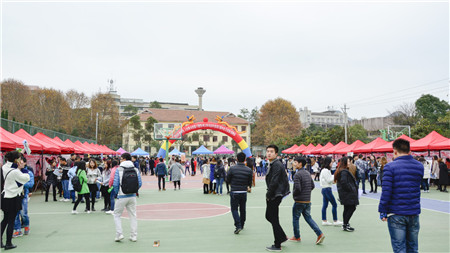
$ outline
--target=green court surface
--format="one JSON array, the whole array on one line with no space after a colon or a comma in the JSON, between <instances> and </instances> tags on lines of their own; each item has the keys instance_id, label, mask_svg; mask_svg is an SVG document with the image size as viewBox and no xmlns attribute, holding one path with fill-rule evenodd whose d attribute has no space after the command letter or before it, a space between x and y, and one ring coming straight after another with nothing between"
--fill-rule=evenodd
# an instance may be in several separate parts
<instances>
[{"instance_id":1,"label":"green court surface","mask_svg":"<svg viewBox=\"0 0 450 253\"><path fill-rule=\"evenodd\" d=\"M83 213L85 205L81 203L78 208L79 214L73 216L70 212L73 205L69 202L44 202L44 197L40 192L34 193L30 200L29 209L31 224L31 231L29 235L13 239L13 243L19 246L10 252L265 252L265 247L273 244L273 236L271 226L265 219L265 195L266 189L264 181L257 179L257 185L248 196L247 205L247 221L244 230L238 235L234 234L233 218L230 212L218 216L194 219L176 220L185 211L181 210L166 210L175 220L138 220L138 242L129 242L129 219L122 218L125 238L121 243L114 242L115 232L113 216L97 211L89 214ZM300 221L301 243L285 242L282 246L283 252L392 252L387 225L379 220L378 207L378 200L362 197L350 224L357 230L352 233L342 231L340 227L321 226L321 216L322 196L319 189L314 189L312 196L312 216L322 230L326 237L322 245L315 245L316 235L301 217ZM229 206L229 196L225 194L221 196L202 193L201 176L185 178L181 191L174 191L171 184L167 184L167 191L158 192L154 177L144 177L145 187L141 190L137 205L164 203L205 203ZM450 252L449 239L450 217L448 213L423 209L420 217L419 252ZM280 209L281 224L288 236L292 237L292 195L283 200ZM426 197L440 199L443 195L433 189ZM342 220L342 206L338 205L338 218ZM97 210L104 208L102 199L96 205ZM160 247L153 247L154 240L160 240ZM331 220L331 205L327 214ZM152 218L150 211L148 216ZM334 192L336 198L338 193Z\"/></svg>"}]
</instances>

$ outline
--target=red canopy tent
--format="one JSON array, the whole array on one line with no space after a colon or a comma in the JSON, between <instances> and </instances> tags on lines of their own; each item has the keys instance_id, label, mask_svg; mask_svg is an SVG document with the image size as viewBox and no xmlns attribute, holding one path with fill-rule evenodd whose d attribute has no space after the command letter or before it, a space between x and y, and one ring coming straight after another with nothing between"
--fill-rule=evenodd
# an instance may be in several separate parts
<instances>
[{"instance_id":1,"label":"red canopy tent","mask_svg":"<svg viewBox=\"0 0 450 253\"><path fill-rule=\"evenodd\" d=\"M423 138L416 141L410 145L411 151L423 151L430 150L430 146L433 144L437 144L437 143L445 141L448 138L446 138L435 131L432 131L432 132Z\"/></svg>"},{"instance_id":2,"label":"red canopy tent","mask_svg":"<svg viewBox=\"0 0 450 253\"><path fill-rule=\"evenodd\" d=\"M331 143L329 141L326 145L319 149L316 147L317 148L313 150L312 153L313 154L321 154L321 151L332 147L335 146Z\"/></svg>"},{"instance_id":3,"label":"red canopy tent","mask_svg":"<svg viewBox=\"0 0 450 253\"><path fill-rule=\"evenodd\" d=\"M337 154L346 154L353 151L354 150L364 145L365 145L365 143L359 140L356 140L355 142L346 147L335 151L334 153Z\"/></svg>"},{"instance_id":4,"label":"red canopy tent","mask_svg":"<svg viewBox=\"0 0 450 253\"><path fill-rule=\"evenodd\" d=\"M324 147L320 144L319 144L312 150L311 150L310 154L317 154L317 151L321 152L319 151Z\"/></svg>"},{"instance_id":5,"label":"red canopy tent","mask_svg":"<svg viewBox=\"0 0 450 253\"><path fill-rule=\"evenodd\" d=\"M97 154L98 152L99 151L95 150L88 146L84 145L78 140L75 143L74 141L74 145L76 145L85 151L84 152L84 153L89 154Z\"/></svg>"},{"instance_id":6,"label":"red canopy tent","mask_svg":"<svg viewBox=\"0 0 450 253\"><path fill-rule=\"evenodd\" d=\"M295 143L293 146L282 151L282 153L291 154L289 152L294 149L298 147Z\"/></svg>"},{"instance_id":7,"label":"red canopy tent","mask_svg":"<svg viewBox=\"0 0 450 253\"><path fill-rule=\"evenodd\" d=\"M316 147L311 143L301 152L306 155L312 154L311 153L311 151Z\"/></svg>"},{"instance_id":8,"label":"red canopy tent","mask_svg":"<svg viewBox=\"0 0 450 253\"><path fill-rule=\"evenodd\" d=\"M31 139L36 142L43 146L43 151L44 153L53 154L60 154L61 152L61 150L57 145L47 141L41 140L32 136L24 130L22 129L21 129L14 133L14 134L27 140L28 142L30 138Z\"/></svg>"},{"instance_id":9,"label":"red canopy tent","mask_svg":"<svg viewBox=\"0 0 450 253\"><path fill-rule=\"evenodd\" d=\"M1 150L9 151L12 150L16 149L18 145L19 144L12 140L7 137L6 136L3 132L0 132L0 144Z\"/></svg>"},{"instance_id":10,"label":"red canopy tent","mask_svg":"<svg viewBox=\"0 0 450 253\"><path fill-rule=\"evenodd\" d=\"M291 150L290 152L292 152L289 154L295 154L300 153L307 147L303 144L302 144L296 148Z\"/></svg>"},{"instance_id":11,"label":"red canopy tent","mask_svg":"<svg viewBox=\"0 0 450 253\"><path fill-rule=\"evenodd\" d=\"M370 153L374 152L374 149L388 143L388 142L383 139L379 137L377 138L371 142L353 150L354 153Z\"/></svg>"},{"instance_id":12,"label":"red canopy tent","mask_svg":"<svg viewBox=\"0 0 450 253\"><path fill-rule=\"evenodd\" d=\"M111 152L112 155L116 155L119 154L115 151L104 145L103 145L107 150Z\"/></svg>"},{"instance_id":13,"label":"red canopy tent","mask_svg":"<svg viewBox=\"0 0 450 253\"><path fill-rule=\"evenodd\" d=\"M96 144L85 142L82 144L91 148L97 152L94 154L101 154L105 151L103 151L99 148L96 145Z\"/></svg>"},{"instance_id":14,"label":"red canopy tent","mask_svg":"<svg viewBox=\"0 0 450 253\"><path fill-rule=\"evenodd\" d=\"M16 148L24 148L23 143L23 141L25 138L20 137L11 133L0 127L0 132L1 132L3 136L5 136L9 139L13 141L17 144ZM30 147L30 150L33 152L37 152L41 153L43 149L42 145L32 140L27 139L27 141Z\"/></svg>"},{"instance_id":15,"label":"red canopy tent","mask_svg":"<svg viewBox=\"0 0 450 253\"><path fill-rule=\"evenodd\" d=\"M62 154L69 154L74 152L74 148L63 143L59 143L53 139L39 132L32 137L34 137L40 140L49 142L59 147L61 151Z\"/></svg>"},{"instance_id":16,"label":"red canopy tent","mask_svg":"<svg viewBox=\"0 0 450 253\"><path fill-rule=\"evenodd\" d=\"M65 141L63 141L57 137L55 137L54 140L58 142L61 142L65 144L74 148L74 153L77 154L83 154L88 152L84 152L86 151L80 147L76 145L68 139Z\"/></svg>"},{"instance_id":17,"label":"red canopy tent","mask_svg":"<svg viewBox=\"0 0 450 253\"><path fill-rule=\"evenodd\" d=\"M441 142L435 143L430 145L430 150L450 150L450 139L447 139Z\"/></svg>"},{"instance_id":18,"label":"red canopy tent","mask_svg":"<svg viewBox=\"0 0 450 253\"><path fill-rule=\"evenodd\" d=\"M334 151L337 150L344 148L348 146L348 144L345 144L347 143L340 141L342 142L340 142L334 146L331 147L326 149L322 149L320 153L323 154L333 154Z\"/></svg>"},{"instance_id":19,"label":"red canopy tent","mask_svg":"<svg viewBox=\"0 0 450 253\"><path fill-rule=\"evenodd\" d=\"M373 152L381 152L379 153L386 152L393 152L392 143L394 142L392 141L380 146L373 149ZM415 142L415 140L404 134L397 138L398 139L402 139L407 140L411 143Z\"/></svg>"}]
</instances>

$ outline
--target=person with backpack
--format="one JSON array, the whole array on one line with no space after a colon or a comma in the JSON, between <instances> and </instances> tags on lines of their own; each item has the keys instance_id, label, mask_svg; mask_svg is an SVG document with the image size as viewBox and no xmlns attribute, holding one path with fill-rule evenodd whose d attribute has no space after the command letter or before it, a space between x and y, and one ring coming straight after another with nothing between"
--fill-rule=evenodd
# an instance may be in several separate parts
<instances>
[{"instance_id":1,"label":"person with backpack","mask_svg":"<svg viewBox=\"0 0 450 253\"><path fill-rule=\"evenodd\" d=\"M168 172L169 175L171 175L171 178L174 184L174 190L176 190L176 186L178 185L178 189L180 190L180 182L182 177L183 171L183 167L180 163L180 158L177 157L175 161L176 161L170 168Z\"/></svg>"},{"instance_id":2,"label":"person with backpack","mask_svg":"<svg viewBox=\"0 0 450 253\"><path fill-rule=\"evenodd\" d=\"M74 190L78 193L78 197L74 205L72 212L72 214L77 214L78 212L76 211L77 207L84 197L85 199L86 207L85 211L86 213L90 213L90 200L89 195L90 193L89 188L87 182L86 167L86 163L83 161L79 161L81 162L76 162L74 167L76 167L76 176L73 177L71 181Z\"/></svg>"},{"instance_id":3,"label":"person with backpack","mask_svg":"<svg viewBox=\"0 0 450 253\"><path fill-rule=\"evenodd\" d=\"M17 151L11 151L6 154L5 157L7 161L2 167L1 174L1 208L3 212L3 219L1 223L1 234L0 238L1 242L1 248L7 250L15 248L18 246L12 244L12 239L15 219L17 214L22 208L22 198L21 194L24 186L30 179L30 177L24 163L21 159L22 154ZM6 245L3 244L3 235L6 229Z\"/></svg>"},{"instance_id":4,"label":"person with backpack","mask_svg":"<svg viewBox=\"0 0 450 253\"><path fill-rule=\"evenodd\" d=\"M26 158L22 156L21 159L24 164L24 168L28 170L28 173L30 177L30 180L26 183L24 184L23 191L22 209L19 211L16 217L13 237L16 237L24 235L28 235L30 230L29 224L30 224L28 213L28 207L29 195L30 191L34 185L34 175L32 169L27 166L27 162ZM22 234L22 228L24 228L24 232Z\"/></svg>"},{"instance_id":5,"label":"person with backpack","mask_svg":"<svg viewBox=\"0 0 450 253\"><path fill-rule=\"evenodd\" d=\"M136 206L137 202L136 198L136 194L142 185L141 176L137 168L136 169L131 161L131 156L128 152L121 155L121 161L120 165L115 171L113 187L118 191L118 199L114 211L114 218L116 230L115 242L119 242L124 239L122 227L121 218L124 208L126 208L130 219L131 232L130 239L133 243L137 241L137 227Z\"/></svg>"},{"instance_id":6,"label":"person with backpack","mask_svg":"<svg viewBox=\"0 0 450 253\"><path fill-rule=\"evenodd\" d=\"M225 177L225 171L222 160L220 159L219 159L216 166L215 165L214 173L214 177L216 181L216 187L215 191L218 195L222 195L223 184Z\"/></svg>"}]
</instances>

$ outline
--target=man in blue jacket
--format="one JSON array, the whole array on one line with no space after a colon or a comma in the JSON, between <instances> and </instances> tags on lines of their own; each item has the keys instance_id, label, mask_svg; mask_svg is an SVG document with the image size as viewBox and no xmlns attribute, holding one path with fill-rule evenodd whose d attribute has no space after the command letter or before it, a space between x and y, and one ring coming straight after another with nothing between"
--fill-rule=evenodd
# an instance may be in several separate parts
<instances>
[{"instance_id":1,"label":"man in blue jacket","mask_svg":"<svg viewBox=\"0 0 450 253\"><path fill-rule=\"evenodd\" d=\"M380 219L387 221L390 235L393 252L418 252L418 235L420 227L419 223L420 205L420 187L424 172L423 165L414 159L410 154L410 143L406 140L398 139L393 142L394 157L394 161L385 165L382 184L382 193L379 205Z\"/></svg>"}]
</instances>

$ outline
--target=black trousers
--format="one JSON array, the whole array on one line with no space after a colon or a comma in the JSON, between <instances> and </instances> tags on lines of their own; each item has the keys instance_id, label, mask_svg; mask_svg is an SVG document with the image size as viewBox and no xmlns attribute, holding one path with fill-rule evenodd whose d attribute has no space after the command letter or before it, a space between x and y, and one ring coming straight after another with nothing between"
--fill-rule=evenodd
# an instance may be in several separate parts
<instances>
[{"instance_id":1,"label":"black trousers","mask_svg":"<svg viewBox=\"0 0 450 253\"><path fill-rule=\"evenodd\" d=\"M162 180L163 188L164 190L165 188L165 179L164 177L166 176L162 175L158 175L158 186L160 191L161 189L161 182Z\"/></svg>"},{"instance_id":2,"label":"black trousers","mask_svg":"<svg viewBox=\"0 0 450 253\"><path fill-rule=\"evenodd\" d=\"M111 205L111 201L110 194L108 191L109 187L105 186L102 185L101 188L102 197L104 198L104 209L105 209L109 210Z\"/></svg>"},{"instance_id":3,"label":"black trousers","mask_svg":"<svg viewBox=\"0 0 450 253\"><path fill-rule=\"evenodd\" d=\"M175 190L177 185L178 185L179 190L180 188L180 180L176 181L173 181L174 185Z\"/></svg>"},{"instance_id":4,"label":"black trousers","mask_svg":"<svg viewBox=\"0 0 450 253\"><path fill-rule=\"evenodd\" d=\"M83 197L84 197L86 201L85 200L86 206L86 210L90 210L90 204L89 193L85 193L87 194L78 194L78 197L74 205L73 210L76 210Z\"/></svg>"},{"instance_id":5,"label":"black trousers","mask_svg":"<svg viewBox=\"0 0 450 253\"><path fill-rule=\"evenodd\" d=\"M377 175L370 175L370 182L371 192L377 192ZM375 189L373 189L373 182L375 186Z\"/></svg>"},{"instance_id":6,"label":"black trousers","mask_svg":"<svg viewBox=\"0 0 450 253\"><path fill-rule=\"evenodd\" d=\"M349 224L349 221L353 214L356 209L356 205L344 205L343 216L343 224L345 225Z\"/></svg>"},{"instance_id":7,"label":"black trousers","mask_svg":"<svg viewBox=\"0 0 450 253\"><path fill-rule=\"evenodd\" d=\"M90 201L92 205L92 209L94 209L96 198L97 193L98 189L97 184L88 184L88 187L90 192L90 196L91 200Z\"/></svg>"},{"instance_id":8,"label":"black trousers","mask_svg":"<svg viewBox=\"0 0 450 253\"><path fill-rule=\"evenodd\" d=\"M45 201L48 201L49 191L51 186L53 189L53 199L56 201L57 200L56 197L57 194L56 193L57 183L56 182L52 183L51 182L47 182L45 197Z\"/></svg>"},{"instance_id":9,"label":"black trousers","mask_svg":"<svg viewBox=\"0 0 450 253\"><path fill-rule=\"evenodd\" d=\"M14 225L16 216L19 210L18 211L16 207L17 205L18 197L14 197L16 198L4 198L2 202L2 209L4 213L4 217L1 223L1 237L0 237L3 246L3 235L6 229L6 245L11 245L12 243L12 237L14 229Z\"/></svg>"},{"instance_id":10,"label":"black trousers","mask_svg":"<svg viewBox=\"0 0 450 253\"><path fill-rule=\"evenodd\" d=\"M210 189L210 191L215 191L216 187L216 183L213 183L212 179L209 185Z\"/></svg>"},{"instance_id":11,"label":"black trousers","mask_svg":"<svg viewBox=\"0 0 450 253\"><path fill-rule=\"evenodd\" d=\"M203 188L204 194L208 194L209 192L209 184L203 184Z\"/></svg>"},{"instance_id":12,"label":"black trousers","mask_svg":"<svg viewBox=\"0 0 450 253\"><path fill-rule=\"evenodd\" d=\"M230 203L232 215L234 220L234 224L236 228L244 228L245 223L246 219L246 209L247 193L235 193L231 192L230 195Z\"/></svg>"},{"instance_id":13,"label":"black trousers","mask_svg":"<svg viewBox=\"0 0 450 253\"><path fill-rule=\"evenodd\" d=\"M287 240L287 237L279 222L279 206L282 200L282 199L281 195L280 197L276 197L275 199L266 201L267 206L266 207L266 215L265 213L266 220L270 222L272 226L273 230L274 238L274 245L277 247L281 247L281 243Z\"/></svg>"}]
</instances>

